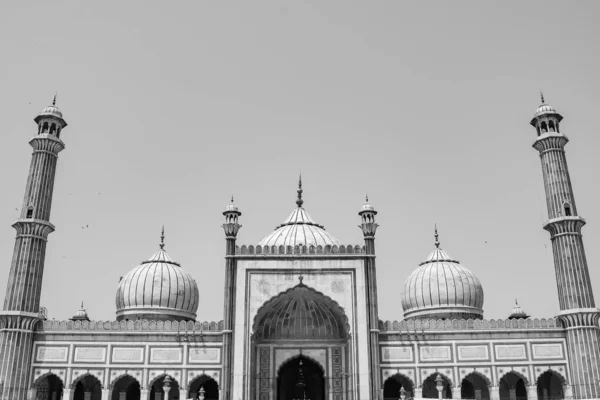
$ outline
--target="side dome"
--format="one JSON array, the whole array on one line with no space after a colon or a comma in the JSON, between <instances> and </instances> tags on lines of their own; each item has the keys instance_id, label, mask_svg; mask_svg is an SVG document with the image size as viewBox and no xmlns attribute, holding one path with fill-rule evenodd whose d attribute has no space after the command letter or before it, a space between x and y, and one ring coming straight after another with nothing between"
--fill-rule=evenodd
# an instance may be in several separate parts
<instances>
[{"instance_id":1,"label":"side dome","mask_svg":"<svg viewBox=\"0 0 600 400\"><path fill-rule=\"evenodd\" d=\"M483 305L484 297L482 285L477 277L468 269L449 257L441 248L437 247L429 256L405 281L402 303L405 319L417 318L424 319L483 319ZM439 242L435 242L438 247Z\"/></svg>"},{"instance_id":2,"label":"side dome","mask_svg":"<svg viewBox=\"0 0 600 400\"><path fill-rule=\"evenodd\" d=\"M149 319L154 320L190 320L195 321L199 300L198 286L192 276L183 270L180 265L172 260L161 245L161 249L148 260L132 270L121 279L116 296L116 316L118 321L125 320Z\"/></svg>"},{"instance_id":3,"label":"side dome","mask_svg":"<svg viewBox=\"0 0 600 400\"><path fill-rule=\"evenodd\" d=\"M263 246L321 246L334 245L339 246L341 243L334 237L325 230L324 226L317 223L311 218L303 207L302 192L302 182L300 179L298 192L297 207L285 221L281 224L271 233L262 239L257 245Z\"/></svg>"}]
</instances>

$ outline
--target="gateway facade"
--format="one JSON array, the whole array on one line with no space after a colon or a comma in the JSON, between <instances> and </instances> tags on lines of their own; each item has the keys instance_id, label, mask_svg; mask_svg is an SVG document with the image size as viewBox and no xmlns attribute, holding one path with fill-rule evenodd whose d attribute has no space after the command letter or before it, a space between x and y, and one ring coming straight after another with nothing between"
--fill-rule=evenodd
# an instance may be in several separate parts
<instances>
[{"instance_id":1,"label":"gateway facade","mask_svg":"<svg viewBox=\"0 0 600 400\"><path fill-rule=\"evenodd\" d=\"M14 224L17 234L4 306L0 316L0 398L10 400L38 399L49 400L172 400L188 398L282 400L302 399L321 400L397 399L403 397L512 400L525 399L600 398L599 310L595 307L580 229L586 222L578 215L564 152L568 139L560 130L561 116L542 100L531 122L538 136L533 145L541 157L549 217L544 229L549 230L553 246L560 310L558 317L531 320L517 304L507 320L483 320L484 291L477 277L441 248L437 235L431 253L406 280L402 295L404 321L381 321L378 312L375 239L377 211L367 200L358 214L364 242L345 245L309 216L304 206L300 181L295 208L285 221L256 245L237 244L241 213L232 200L224 212L225 250L225 288L223 321L202 323L197 317L198 288L194 278L166 253L163 234L157 253L123 277L117 289L115 321L90 321L83 307L70 321L48 321L39 306L47 236L54 230L49 218L58 153L65 147L60 135L67 124L54 102L36 117L37 132L30 142L34 149L21 216Z\"/></svg>"}]
</instances>

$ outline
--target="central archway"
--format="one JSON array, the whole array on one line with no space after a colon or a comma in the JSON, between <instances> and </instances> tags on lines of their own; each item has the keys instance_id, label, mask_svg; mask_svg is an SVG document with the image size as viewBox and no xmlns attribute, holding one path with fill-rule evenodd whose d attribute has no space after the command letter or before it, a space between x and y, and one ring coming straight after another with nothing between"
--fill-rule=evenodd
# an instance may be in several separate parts
<instances>
[{"instance_id":1,"label":"central archway","mask_svg":"<svg viewBox=\"0 0 600 400\"><path fill-rule=\"evenodd\" d=\"M324 371L318 363L304 356L299 356L291 359L282 365L278 372L277 381L277 395L276 400L291 400L298 399L325 400L325 382Z\"/></svg>"}]
</instances>

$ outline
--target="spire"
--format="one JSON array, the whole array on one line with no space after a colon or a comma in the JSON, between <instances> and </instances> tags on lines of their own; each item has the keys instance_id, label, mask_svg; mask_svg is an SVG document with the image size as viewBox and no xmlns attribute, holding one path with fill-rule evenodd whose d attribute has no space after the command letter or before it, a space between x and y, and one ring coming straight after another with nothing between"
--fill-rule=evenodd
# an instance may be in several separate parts
<instances>
[{"instance_id":1,"label":"spire","mask_svg":"<svg viewBox=\"0 0 600 400\"><path fill-rule=\"evenodd\" d=\"M303 192L302 187L302 180L301 175L300 173L299 179L298 188L297 192L298 196L296 203L299 208L301 208L303 204L302 195Z\"/></svg>"},{"instance_id":2,"label":"spire","mask_svg":"<svg viewBox=\"0 0 600 400\"><path fill-rule=\"evenodd\" d=\"M81 310L84 310L84 303L82 300L81 306Z\"/></svg>"},{"instance_id":3,"label":"spire","mask_svg":"<svg viewBox=\"0 0 600 400\"><path fill-rule=\"evenodd\" d=\"M434 244L438 250L440 245L438 232L437 228L437 224L434 224L434 232L435 242Z\"/></svg>"},{"instance_id":4,"label":"spire","mask_svg":"<svg viewBox=\"0 0 600 400\"><path fill-rule=\"evenodd\" d=\"M52 104L54 106L56 105L56 101L57 93L55 93Z\"/></svg>"},{"instance_id":5,"label":"spire","mask_svg":"<svg viewBox=\"0 0 600 400\"><path fill-rule=\"evenodd\" d=\"M161 235L160 239L161 237L160 249L163 250L164 250L164 237L165 239L164 232L164 224L162 227Z\"/></svg>"},{"instance_id":6,"label":"spire","mask_svg":"<svg viewBox=\"0 0 600 400\"><path fill-rule=\"evenodd\" d=\"M542 91L540 89L541 103L544 104L545 104L545 101L544 96Z\"/></svg>"},{"instance_id":7,"label":"spire","mask_svg":"<svg viewBox=\"0 0 600 400\"><path fill-rule=\"evenodd\" d=\"M368 195L369 194L366 194L365 199L366 203L368 203L369 202Z\"/></svg>"}]
</instances>

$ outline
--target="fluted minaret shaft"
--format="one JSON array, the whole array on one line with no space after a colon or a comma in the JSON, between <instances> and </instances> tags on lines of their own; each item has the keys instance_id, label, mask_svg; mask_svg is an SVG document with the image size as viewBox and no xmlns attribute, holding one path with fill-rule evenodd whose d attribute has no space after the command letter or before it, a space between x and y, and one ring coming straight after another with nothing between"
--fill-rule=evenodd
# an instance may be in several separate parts
<instances>
[{"instance_id":1,"label":"fluted minaret shaft","mask_svg":"<svg viewBox=\"0 0 600 400\"><path fill-rule=\"evenodd\" d=\"M55 227L49 222L58 153L64 149L64 143L59 139L60 132L66 124L57 108L52 106L45 109L36 119L38 123L38 134L28 142L34 148L20 217L13 225L17 232L3 310L0 314L0 380L3 386L0 398L10 400L25 400L29 386L33 341L33 333L37 324L40 320L40 302L47 238Z\"/></svg>"},{"instance_id":2,"label":"fluted minaret shaft","mask_svg":"<svg viewBox=\"0 0 600 400\"><path fill-rule=\"evenodd\" d=\"M600 398L600 330L598 326L599 310L596 308L585 253L581 230L586 221L578 215L564 148L569 139L558 130L562 117L548 105L542 104L531 123L537 129L538 137L533 146L540 153L549 220L543 226L550 234L552 244L559 299L560 312L559 317L567 331L567 342L574 398L579 399Z\"/></svg>"},{"instance_id":3,"label":"fluted minaret shaft","mask_svg":"<svg viewBox=\"0 0 600 400\"><path fill-rule=\"evenodd\" d=\"M380 366L379 325L378 308L377 285L375 255L375 235L378 225L375 221L375 217L377 212L368 202L368 196L366 202L359 214L361 217L361 223L360 227L363 233L365 244L366 255L365 262L365 268L367 315L369 334L369 363L371 395L371 399L379 399L381 390Z\"/></svg>"},{"instance_id":4,"label":"fluted minaret shaft","mask_svg":"<svg viewBox=\"0 0 600 400\"><path fill-rule=\"evenodd\" d=\"M222 389L222 400L231 400L232 385L233 383L232 377L233 365L233 337L235 325L235 310L236 270L237 264L235 258L235 250L237 234L241 226L238 222L238 218L241 214L233 202L233 197L231 202L223 213L226 219L223 226L226 236L226 254L225 273L224 308L223 333L223 364Z\"/></svg>"}]
</instances>

